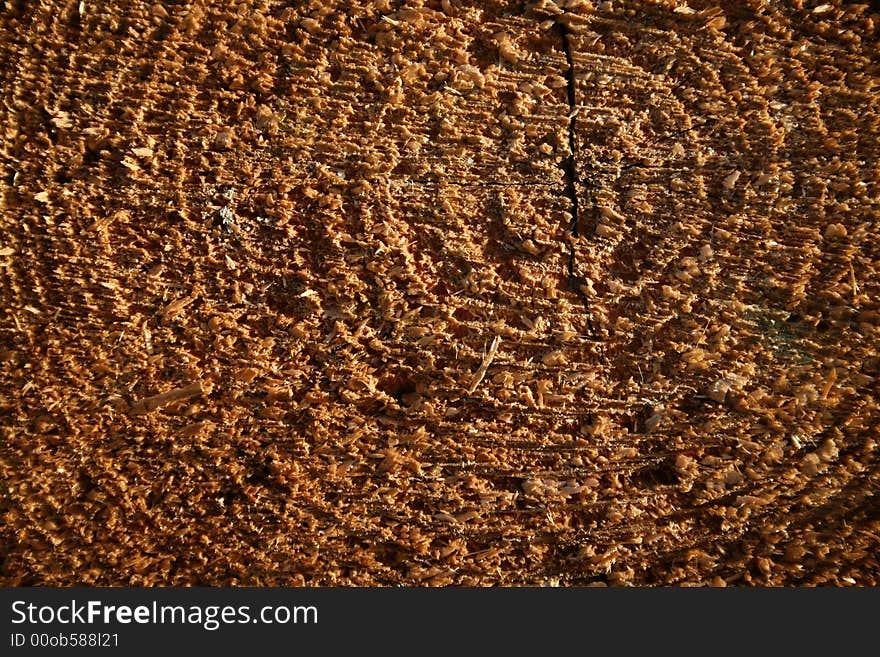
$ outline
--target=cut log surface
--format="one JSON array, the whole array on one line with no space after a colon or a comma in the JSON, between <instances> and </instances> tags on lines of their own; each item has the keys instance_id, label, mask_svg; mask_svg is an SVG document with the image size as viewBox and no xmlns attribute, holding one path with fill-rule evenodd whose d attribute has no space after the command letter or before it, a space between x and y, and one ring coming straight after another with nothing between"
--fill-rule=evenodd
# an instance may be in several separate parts
<instances>
[{"instance_id":1,"label":"cut log surface","mask_svg":"<svg viewBox=\"0 0 880 657\"><path fill-rule=\"evenodd\" d=\"M3 585L786 585L879 585L880 455L880 13L869 4L813 2L403 0L223 3L8 2L0 17L0 557Z\"/></svg>"}]
</instances>

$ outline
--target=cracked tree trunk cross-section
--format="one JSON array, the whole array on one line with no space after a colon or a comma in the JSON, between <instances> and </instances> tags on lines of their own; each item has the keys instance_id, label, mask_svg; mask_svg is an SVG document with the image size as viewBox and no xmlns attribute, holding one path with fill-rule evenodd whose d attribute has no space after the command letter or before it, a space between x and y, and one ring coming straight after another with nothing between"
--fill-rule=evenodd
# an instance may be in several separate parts
<instances>
[{"instance_id":1,"label":"cracked tree trunk cross-section","mask_svg":"<svg viewBox=\"0 0 880 657\"><path fill-rule=\"evenodd\" d=\"M8 585L683 585L876 585L880 340L880 170L877 166L880 17L870 5L677 2L274 2L214 3L167 7L134 3L11 3L0 19L2 109L0 251L0 555L0 581Z\"/></svg>"}]
</instances>

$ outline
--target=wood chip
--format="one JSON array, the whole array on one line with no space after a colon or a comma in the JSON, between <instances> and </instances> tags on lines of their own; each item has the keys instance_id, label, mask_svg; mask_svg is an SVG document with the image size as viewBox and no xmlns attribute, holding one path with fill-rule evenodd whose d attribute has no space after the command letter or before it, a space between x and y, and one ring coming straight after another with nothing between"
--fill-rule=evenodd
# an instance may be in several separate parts
<instances>
[{"instance_id":1,"label":"wood chip","mask_svg":"<svg viewBox=\"0 0 880 657\"><path fill-rule=\"evenodd\" d=\"M168 404L178 401L189 399L195 397L200 396L205 392L205 388L202 382L197 382L162 393L137 401L132 404L130 409L133 414L142 414L154 411Z\"/></svg>"}]
</instances>

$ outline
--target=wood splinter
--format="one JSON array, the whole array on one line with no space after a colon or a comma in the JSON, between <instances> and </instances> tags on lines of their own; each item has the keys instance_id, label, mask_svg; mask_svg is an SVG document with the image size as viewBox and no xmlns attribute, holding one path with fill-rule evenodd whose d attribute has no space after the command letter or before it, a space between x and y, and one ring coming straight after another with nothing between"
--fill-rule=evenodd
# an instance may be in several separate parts
<instances>
[{"instance_id":1,"label":"wood splinter","mask_svg":"<svg viewBox=\"0 0 880 657\"><path fill-rule=\"evenodd\" d=\"M501 337L496 335L491 344L480 366L474 375L470 386L467 392L472 394L483 379L496 353L501 341Z\"/></svg>"},{"instance_id":2,"label":"wood splinter","mask_svg":"<svg viewBox=\"0 0 880 657\"><path fill-rule=\"evenodd\" d=\"M853 299L853 303L857 303L858 301L860 291L857 282L853 265L850 262L849 269Z\"/></svg>"},{"instance_id":3,"label":"wood splinter","mask_svg":"<svg viewBox=\"0 0 880 657\"><path fill-rule=\"evenodd\" d=\"M192 384L162 393L134 402L130 408L132 414L142 414L154 411L170 403L199 396L204 393L203 383L197 382Z\"/></svg>"}]
</instances>

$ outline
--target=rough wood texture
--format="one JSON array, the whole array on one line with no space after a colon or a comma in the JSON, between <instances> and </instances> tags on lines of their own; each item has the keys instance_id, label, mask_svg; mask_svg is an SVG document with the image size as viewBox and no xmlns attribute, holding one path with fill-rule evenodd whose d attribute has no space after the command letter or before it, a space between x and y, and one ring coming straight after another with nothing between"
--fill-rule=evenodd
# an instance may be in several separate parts
<instances>
[{"instance_id":1,"label":"rough wood texture","mask_svg":"<svg viewBox=\"0 0 880 657\"><path fill-rule=\"evenodd\" d=\"M3 127L0 235L0 543L2 584L398 585L589 584L877 585L878 579L880 260L880 15L867 4L737 2L720 9L704 2L469 1L275 2L157 4L69 2L8 3L0 16Z\"/></svg>"}]
</instances>

